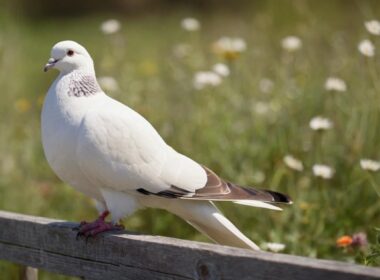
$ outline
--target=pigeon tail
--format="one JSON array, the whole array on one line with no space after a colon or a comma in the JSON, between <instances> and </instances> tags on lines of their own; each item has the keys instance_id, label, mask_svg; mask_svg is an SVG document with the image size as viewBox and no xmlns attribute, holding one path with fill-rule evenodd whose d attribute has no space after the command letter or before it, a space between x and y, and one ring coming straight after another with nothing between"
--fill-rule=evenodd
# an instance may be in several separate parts
<instances>
[{"instance_id":1,"label":"pigeon tail","mask_svg":"<svg viewBox=\"0 0 380 280\"><path fill-rule=\"evenodd\" d=\"M165 209L171 212L185 220L196 229L217 243L223 245L256 250L260 250L260 248L235 227L235 225L224 216L213 203L209 201L191 200L183 200L171 199L166 201L165 205L161 204L159 208Z\"/></svg>"}]
</instances>

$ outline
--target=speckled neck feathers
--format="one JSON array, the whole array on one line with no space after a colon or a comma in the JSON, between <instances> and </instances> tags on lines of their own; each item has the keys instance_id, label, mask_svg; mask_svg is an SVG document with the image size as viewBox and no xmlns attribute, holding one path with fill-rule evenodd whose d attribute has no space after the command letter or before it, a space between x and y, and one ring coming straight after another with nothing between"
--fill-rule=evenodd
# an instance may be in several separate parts
<instances>
[{"instance_id":1,"label":"speckled neck feathers","mask_svg":"<svg viewBox=\"0 0 380 280\"><path fill-rule=\"evenodd\" d=\"M71 74L69 84L68 96L79 97L86 97L94 95L102 91L96 79L95 75L94 75L90 73L89 74L85 73L76 72Z\"/></svg>"}]
</instances>

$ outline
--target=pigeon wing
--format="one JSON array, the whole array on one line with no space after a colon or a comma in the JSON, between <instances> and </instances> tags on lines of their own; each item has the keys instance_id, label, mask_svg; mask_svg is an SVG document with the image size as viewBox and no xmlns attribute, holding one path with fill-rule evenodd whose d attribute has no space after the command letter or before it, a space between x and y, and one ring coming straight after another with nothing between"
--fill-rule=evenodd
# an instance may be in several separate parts
<instances>
[{"instance_id":1,"label":"pigeon wing","mask_svg":"<svg viewBox=\"0 0 380 280\"><path fill-rule=\"evenodd\" d=\"M189 158L177 152L165 143L161 137L149 122L139 114L128 107L108 97L108 104L91 111L86 115L82 124L78 143L78 159L81 167L89 178L96 178L100 187L107 187L122 191L136 191L147 195L151 194L169 198L178 198L198 200L231 201L235 202L242 200L246 201L279 202L290 203L290 199L283 194L271 191L242 187L222 179L212 171Z\"/></svg>"},{"instance_id":2,"label":"pigeon wing","mask_svg":"<svg viewBox=\"0 0 380 280\"><path fill-rule=\"evenodd\" d=\"M193 160L178 153L164 142L162 138L148 121L136 112L123 104L107 97L107 102L87 113L80 128L77 151L78 160L83 171L88 178L92 178L99 187L106 187L121 191L126 191L142 189L150 193L158 193L167 191L176 186L182 193L193 193L206 184L207 176L203 168Z\"/></svg>"},{"instance_id":3,"label":"pigeon wing","mask_svg":"<svg viewBox=\"0 0 380 280\"><path fill-rule=\"evenodd\" d=\"M250 187L243 187L230 182L226 181L221 178L208 168L204 166L202 166L207 175L207 180L205 185L191 193L184 190L182 188L172 184L170 189L155 194L158 195L173 198L178 198L196 200L227 201L231 201L240 204L250 206L268 208L276 210L280 210L279 208L268 205L265 203L282 203L291 204L292 202L288 196L278 192L267 190L263 190ZM256 203L258 202L266 202L264 203Z\"/></svg>"}]
</instances>

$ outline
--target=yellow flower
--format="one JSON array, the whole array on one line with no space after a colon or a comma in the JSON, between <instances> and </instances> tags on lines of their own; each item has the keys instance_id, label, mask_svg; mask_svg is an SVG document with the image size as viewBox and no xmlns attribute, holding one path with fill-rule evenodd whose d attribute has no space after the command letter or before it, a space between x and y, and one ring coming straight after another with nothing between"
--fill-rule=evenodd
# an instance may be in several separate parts
<instances>
[{"instance_id":1,"label":"yellow flower","mask_svg":"<svg viewBox=\"0 0 380 280\"><path fill-rule=\"evenodd\" d=\"M153 75L157 74L158 70L156 63L155 63L151 61L145 60L147 61L143 61L139 66L139 68L142 74L146 76L155 76Z\"/></svg>"},{"instance_id":2,"label":"yellow flower","mask_svg":"<svg viewBox=\"0 0 380 280\"><path fill-rule=\"evenodd\" d=\"M31 103L25 98L19 98L21 99L17 99L14 105L15 109L20 113L24 113L28 112L31 108Z\"/></svg>"},{"instance_id":3,"label":"yellow flower","mask_svg":"<svg viewBox=\"0 0 380 280\"><path fill-rule=\"evenodd\" d=\"M307 210L312 208L312 204L311 206L310 204L306 202L302 202L299 204L299 208L303 210Z\"/></svg>"}]
</instances>

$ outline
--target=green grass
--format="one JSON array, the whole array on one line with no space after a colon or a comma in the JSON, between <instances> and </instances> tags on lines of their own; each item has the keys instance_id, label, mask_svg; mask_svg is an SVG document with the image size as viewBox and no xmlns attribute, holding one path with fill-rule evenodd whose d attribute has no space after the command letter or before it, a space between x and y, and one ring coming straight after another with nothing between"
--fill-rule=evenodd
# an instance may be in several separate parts
<instances>
[{"instance_id":1,"label":"green grass","mask_svg":"<svg viewBox=\"0 0 380 280\"><path fill-rule=\"evenodd\" d=\"M41 101L57 73L52 71L45 75L41 70L49 57L50 48L55 42L65 39L72 39L84 44L93 56L98 76L111 75L118 81L120 89L109 94L132 107L150 120L170 145L179 151L208 166L225 178L241 184L273 189L289 194L295 202L281 213L227 204L220 205L226 215L249 237L259 244L267 242L286 243L285 253L363 263L366 252L336 248L335 241L340 236L362 231L368 234L369 243L377 247L375 227L379 227L380 199L375 190L380 188L380 174L364 172L358 163L361 158L380 159L380 55L370 58L363 57L356 48L360 40L370 38L380 50L380 37L372 37L364 28L363 21L379 17L380 5L374 2L359 1L348 4L344 1L325 2L295 1L291 4L276 1L258 2L243 11L200 13L183 10L121 18L123 27L120 33L107 36L100 32L99 23L113 15L96 16L76 19L56 19L33 21L20 20L2 11L0 18L0 209L76 221L95 218L96 213L90 200L63 183L53 174L44 157L40 140L40 117ZM230 64L232 73L220 86L199 91L193 88L192 82L195 71L210 69L215 62L224 62L211 51L211 44L223 35L243 37L247 42L248 50ZM146 209L125 220L126 227L134 231L204 241L208 240L174 215L158 210ZM318 134L309 128L309 120L316 115L328 116L334 123L334 129ZM203 25L201 31L194 34L183 31L178 22L187 15L197 16ZM325 163L335 168L335 177L330 180L317 179L311 172L314 163ZM303 48L290 54L281 49L280 40L287 35L296 35L302 39ZM341 93L327 92L323 86L328 76L338 76L346 81L348 90ZM300 172L294 171L285 166L282 159L287 154L292 154L303 161L306 170ZM192 51L187 58L179 58L173 55L173 48L180 43L190 44ZM274 81L274 89L269 95L259 91L259 81L265 76ZM15 279L18 268L0 261L0 274ZM268 114L256 114L254 107L259 102L263 102L271 108ZM59 279L49 274L44 274L44 279Z\"/></svg>"}]
</instances>

